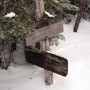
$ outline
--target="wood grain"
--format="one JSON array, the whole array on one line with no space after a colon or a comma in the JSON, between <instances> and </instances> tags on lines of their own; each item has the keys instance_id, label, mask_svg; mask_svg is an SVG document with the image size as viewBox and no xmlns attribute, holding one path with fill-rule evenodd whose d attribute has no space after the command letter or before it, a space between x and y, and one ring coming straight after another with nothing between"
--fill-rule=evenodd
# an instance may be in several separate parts
<instances>
[{"instance_id":1,"label":"wood grain","mask_svg":"<svg viewBox=\"0 0 90 90\"><path fill-rule=\"evenodd\" d=\"M37 51L39 50L35 51L31 50L33 49L25 48L25 53L26 59L28 62L43 68L54 72L55 73L60 74L58 75L66 76L68 73L68 60L64 58L50 53L43 51Z\"/></svg>"},{"instance_id":2,"label":"wood grain","mask_svg":"<svg viewBox=\"0 0 90 90\"><path fill-rule=\"evenodd\" d=\"M49 38L54 36L62 32L63 32L63 20L62 20L58 22L47 26L42 27L36 30L35 34L31 35L33 36L28 36L26 39L26 45L28 46L33 45L33 44L38 42L46 38L46 37Z\"/></svg>"}]
</instances>

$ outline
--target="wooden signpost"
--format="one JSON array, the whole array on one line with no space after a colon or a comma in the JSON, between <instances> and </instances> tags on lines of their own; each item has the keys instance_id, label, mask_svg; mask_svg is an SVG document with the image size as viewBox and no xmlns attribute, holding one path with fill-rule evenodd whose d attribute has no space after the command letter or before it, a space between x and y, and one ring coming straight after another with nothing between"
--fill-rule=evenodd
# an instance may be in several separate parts
<instances>
[{"instance_id":1,"label":"wooden signpost","mask_svg":"<svg viewBox=\"0 0 90 90\"><path fill-rule=\"evenodd\" d=\"M62 16L57 16L54 18L54 23L49 25L45 25L45 22L44 21L39 21L31 25L33 26L36 30L35 34L33 34L32 36L29 36L26 38L26 44L28 47L29 45L33 45L34 43L36 43L42 40L44 40L45 38L49 38L52 37L60 33L63 32L63 17ZM45 26L43 26L44 24ZM43 27L42 26L43 26Z\"/></svg>"},{"instance_id":2,"label":"wooden signpost","mask_svg":"<svg viewBox=\"0 0 90 90\"><path fill-rule=\"evenodd\" d=\"M46 85L50 85L53 84L53 72L49 70L45 69L44 68L45 81ZM49 51L50 49L49 41L47 37L45 40L41 41L40 42L40 46L41 46L40 50L45 51Z\"/></svg>"},{"instance_id":3,"label":"wooden signpost","mask_svg":"<svg viewBox=\"0 0 90 90\"><path fill-rule=\"evenodd\" d=\"M63 17L61 16L56 16L54 19L54 23L49 25L44 21L41 21L42 15L43 17L44 9L44 1L42 0L36 0L36 10L37 22L33 23L31 26L36 29L35 34L31 35L33 36L27 36L29 37L25 38L26 44L25 53L26 61L28 61L28 62L38 66L44 68L45 74L45 79L46 85L51 85L53 82L53 72L54 72L60 75L65 76L68 74L68 63L67 59L64 58L47 52L45 52L50 50L49 40L47 39L57 35L62 32L63 32ZM38 41L40 45L40 48L37 50L30 47L34 45L35 45ZM42 10L41 8L42 6Z\"/></svg>"},{"instance_id":4,"label":"wooden signpost","mask_svg":"<svg viewBox=\"0 0 90 90\"><path fill-rule=\"evenodd\" d=\"M68 63L67 59L64 58L56 55L54 54L53 54L43 51L36 50L32 48L27 47L29 48L26 48L25 53L26 55L26 59L28 62L43 68L54 72L60 75L65 76L68 74Z\"/></svg>"}]
</instances>

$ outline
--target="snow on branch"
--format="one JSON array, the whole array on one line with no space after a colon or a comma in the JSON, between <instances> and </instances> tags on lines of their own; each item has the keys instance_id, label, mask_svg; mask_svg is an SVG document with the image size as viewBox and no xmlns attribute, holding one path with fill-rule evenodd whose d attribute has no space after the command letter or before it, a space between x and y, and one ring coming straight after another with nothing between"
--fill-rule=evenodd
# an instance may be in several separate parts
<instances>
[{"instance_id":1,"label":"snow on branch","mask_svg":"<svg viewBox=\"0 0 90 90\"><path fill-rule=\"evenodd\" d=\"M45 11L45 14L49 17L55 17L55 16L50 14L49 12Z\"/></svg>"},{"instance_id":2,"label":"snow on branch","mask_svg":"<svg viewBox=\"0 0 90 90\"><path fill-rule=\"evenodd\" d=\"M13 12L9 12L11 13L6 13L8 14L3 17L7 17L11 18L16 16L17 15Z\"/></svg>"}]
</instances>

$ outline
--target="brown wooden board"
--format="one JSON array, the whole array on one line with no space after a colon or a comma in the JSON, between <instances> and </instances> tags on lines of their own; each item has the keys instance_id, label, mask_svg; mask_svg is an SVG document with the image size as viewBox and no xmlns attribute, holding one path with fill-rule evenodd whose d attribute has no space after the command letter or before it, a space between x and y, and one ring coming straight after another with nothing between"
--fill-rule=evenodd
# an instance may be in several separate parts
<instances>
[{"instance_id":1,"label":"brown wooden board","mask_svg":"<svg viewBox=\"0 0 90 90\"><path fill-rule=\"evenodd\" d=\"M68 73L68 60L64 58L50 53L44 51L40 51L36 50L38 51L35 50L35 51L31 49L27 48L25 48L25 53L26 61L28 61L28 62L43 68L48 70L53 71L53 72L63 76L66 76Z\"/></svg>"},{"instance_id":2,"label":"brown wooden board","mask_svg":"<svg viewBox=\"0 0 90 90\"><path fill-rule=\"evenodd\" d=\"M39 29L41 23L41 27L42 26L42 25L41 21L34 24L35 27L37 28L39 28L34 32L36 33L31 36L28 36L26 39L26 46L28 46L33 45L33 44L42 40L46 38L46 37L49 38L54 36L62 32L63 32L63 19L59 18L61 17L56 17L56 19L55 23L48 25L44 26L40 28ZM42 24L45 25L45 23ZM32 24L32 26L33 26L33 25ZM39 26L37 26L37 25L38 25ZM35 25L36 25L36 26L35 26Z\"/></svg>"}]
</instances>

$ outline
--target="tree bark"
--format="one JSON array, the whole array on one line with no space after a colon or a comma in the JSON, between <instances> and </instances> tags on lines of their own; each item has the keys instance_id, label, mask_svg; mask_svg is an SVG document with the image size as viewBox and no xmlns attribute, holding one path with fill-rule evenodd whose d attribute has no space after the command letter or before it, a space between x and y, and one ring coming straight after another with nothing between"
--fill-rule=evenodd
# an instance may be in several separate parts
<instances>
[{"instance_id":1,"label":"tree bark","mask_svg":"<svg viewBox=\"0 0 90 90\"><path fill-rule=\"evenodd\" d=\"M83 13L85 9L85 7L87 4L87 0L83 0L81 6L80 7L80 11L78 13L77 17L74 28L74 32L77 32L78 30L79 24L81 20Z\"/></svg>"}]
</instances>

